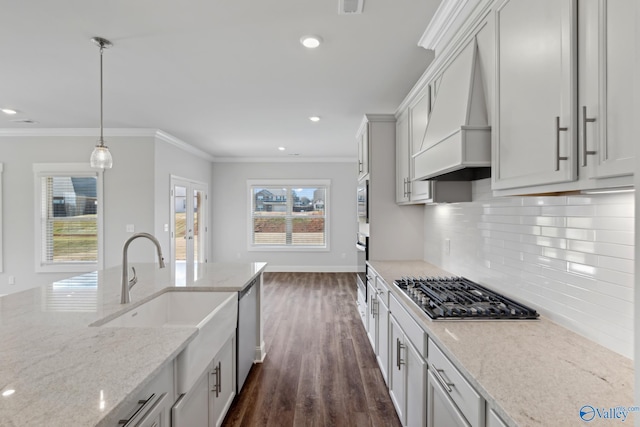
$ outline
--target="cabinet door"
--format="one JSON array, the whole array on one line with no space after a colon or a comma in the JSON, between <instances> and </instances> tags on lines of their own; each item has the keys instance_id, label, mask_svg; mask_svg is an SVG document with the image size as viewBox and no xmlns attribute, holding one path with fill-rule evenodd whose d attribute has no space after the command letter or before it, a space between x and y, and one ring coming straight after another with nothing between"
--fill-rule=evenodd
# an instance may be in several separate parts
<instances>
[{"instance_id":1,"label":"cabinet door","mask_svg":"<svg viewBox=\"0 0 640 427\"><path fill-rule=\"evenodd\" d=\"M431 372L429 371L427 385L428 389L427 394L427 427L440 427L444 426L451 427L472 427L458 410Z\"/></svg>"},{"instance_id":2,"label":"cabinet door","mask_svg":"<svg viewBox=\"0 0 640 427\"><path fill-rule=\"evenodd\" d=\"M172 427L210 427L209 412L211 404L210 384L211 366L209 366L197 381L188 393L182 395L173 407L171 412L172 420Z\"/></svg>"},{"instance_id":3,"label":"cabinet door","mask_svg":"<svg viewBox=\"0 0 640 427\"><path fill-rule=\"evenodd\" d=\"M407 342L406 349L406 369L407 373L406 416L407 426L424 426L426 423L426 397L427 367L426 363L421 357L411 343ZM441 424L444 426L450 424Z\"/></svg>"},{"instance_id":4,"label":"cabinet door","mask_svg":"<svg viewBox=\"0 0 640 427\"><path fill-rule=\"evenodd\" d=\"M390 360L388 382L390 396L402 425L406 425L406 375L405 362L403 359L405 352L405 347L404 342L405 338L399 325L392 314L389 318L389 348Z\"/></svg>"},{"instance_id":5,"label":"cabinet door","mask_svg":"<svg viewBox=\"0 0 640 427\"><path fill-rule=\"evenodd\" d=\"M378 301L378 323L377 327L378 331L378 345L377 358L380 369L385 382L389 383L388 377L389 363L389 310L386 304L380 299Z\"/></svg>"},{"instance_id":6,"label":"cabinet door","mask_svg":"<svg viewBox=\"0 0 640 427\"><path fill-rule=\"evenodd\" d=\"M359 135L358 142L358 178L359 180L366 176L369 172L369 149L368 128L368 124L365 124L363 132Z\"/></svg>"},{"instance_id":7,"label":"cabinet door","mask_svg":"<svg viewBox=\"0 0 640 427\"><path fill-rule=\"evenodd\" d=\"M397 119L396 126L396 203L405 203L409 201L409 161L410 157L409 150L409 129L408 112L404 111Z\"/></svg>"},{"instance_id":8,"label":"cabinet door","mask_svg":"<svg viewBox=\"0 0 640 427\"><path fill-rule=\"evenodd\" d=\"M493 154L493 189L503 189L573 181L577 179L576 108L575 60L576 50L576 0L506 0L500 3L496 12L496 46L497 80L495 101L497 110Z\"/></svg>"},{"instance_id":9,"label":"cabinet door","mask_svg":"<svg viewBox=\"0 0 640 427\"><path fill-rule=\"evenodd\" d=\"M212 387L211 388L213 397L212 412L212 423L217 427L221 425L228 410L236 394L235 368L236 362L235 351L236 347L235 334L228 339L214 360L213 367L214 371Z\"/></svg>"},{"instance_id":10,"label":"cabinet door","mask_svg":"<svg viewBox=\"0 0 640 427\"><path fill-rule=\"evenodd\" d=\"M377 352L377 319L376 315L378 308L377 294L375 288L369 283L367 284L368 290L368 303L367 307L368 327L368 336L375 354Z\"/></svg>"},{"instance_id":11,"label":"cabinet door","mask_svg":"<svg viewBox=\"0 0 640 427\"><path fill-rule=\"evenodd\" d=\"M409 173L409 194L411 201L425 201L431 198L431 182L427 181L410 181L415 177L413 155L417 154L422 148L422 144L425 136L431 110L431 85L428 85L409 108L410 116L410 133L409 154L410 158Z\"/></svg>"},{"instance_id":12,"label":"cabinet door","mask_svg":"<svg viewBox=\"0 0 640 427\"><path fill-rule=\"evenodd\" d=\"M579 100L578 125L581 174L587 177L598 178L611 177L632 174L634 165L634 125L637 115L634 111L633 94L630 85L634 78L634 57L632 53L638 48L635 36L636 21L633 12L634 0L590 0L580 2L578 10L579 15L578 56Z\"/></svg>"}]
</instances>

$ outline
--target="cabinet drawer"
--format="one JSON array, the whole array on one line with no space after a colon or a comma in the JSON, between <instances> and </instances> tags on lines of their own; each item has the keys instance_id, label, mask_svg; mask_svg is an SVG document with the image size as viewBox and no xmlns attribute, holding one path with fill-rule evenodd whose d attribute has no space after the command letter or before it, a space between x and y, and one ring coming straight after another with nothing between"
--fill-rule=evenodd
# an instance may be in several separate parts
<instances>
[{"instance_id":1,"label":"cabinet drawer","mask_svg":"<svg viewBox=\"0 0 640 427\"><path fill-rule=\"evenodd\" d=\"M378 299L384 302L384 304L388 306L389 304L389 290L385 282L379 277L376 277L375 287L378 293Z\"/></svg>"},{"instance_id":2,"label":"cabinet drawer","mask_svg":"<svg viewBox=\"0 0 640 427\"><path fill-rule=\"evenodd\" d=\"M413 320L409 314L401 305L393 295L389 294L389 310L398 322L404 333L411 342L422 357L426 359L427 353L427 335L423 329Z\"/></svg>"},{"instance_id":3,"label":"cabinet drawer","mask_svg":"<svg viewBox=\"0 0 640 427\"><path fill-rule=\"evenodd\" d=\"M481 426L484 418L484 403L483 399L463 377L433 341L428 339L429 369L438 380L465 417L472 426Z\"/></svg>"}]
</instances>

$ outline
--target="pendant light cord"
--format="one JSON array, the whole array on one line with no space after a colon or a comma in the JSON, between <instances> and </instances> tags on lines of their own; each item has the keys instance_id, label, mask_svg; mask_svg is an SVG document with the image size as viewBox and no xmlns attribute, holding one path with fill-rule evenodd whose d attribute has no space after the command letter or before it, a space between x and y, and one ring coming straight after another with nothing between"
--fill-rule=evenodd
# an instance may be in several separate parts
<instances>
[{"instance_id":1,"label":"pendant light cord","mask_svg":"<svg viewBox=\"0 0 640 427\"><path fill-rule=\"evenodd\" d=\"M100 45L100 138L99 145L104 147L103 132L103 55L104 45L102 42Z\"/></svg>"}]
</instances>

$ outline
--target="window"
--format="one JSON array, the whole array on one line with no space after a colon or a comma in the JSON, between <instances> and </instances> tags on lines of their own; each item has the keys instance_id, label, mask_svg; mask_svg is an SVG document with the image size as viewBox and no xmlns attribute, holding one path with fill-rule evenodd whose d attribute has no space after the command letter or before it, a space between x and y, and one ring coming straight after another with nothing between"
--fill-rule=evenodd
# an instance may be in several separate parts
<instances>
[{"instance_id":1,"label":"window","mask_svg":"<svg viewBox=\"0 0 640 427\"><path fill-rule=\"evenodd\" d=\"M250 202L250 235L249 250L328 250L328 206L329 180L279 181L263 180L263 181L248 181Z\"/></svg>"},{"instance_id":2,"label":"window","mask_svg":"<svg viewBox=\"0 0 640 427\"><path fill-rule=\"evenodd\" d=\"M83 164L34 164L36 204L38 211L36 215L36 255L36 272L79 272L100 269L102 210L102 172L98 172Z\"/></svg>"}]
</instances>

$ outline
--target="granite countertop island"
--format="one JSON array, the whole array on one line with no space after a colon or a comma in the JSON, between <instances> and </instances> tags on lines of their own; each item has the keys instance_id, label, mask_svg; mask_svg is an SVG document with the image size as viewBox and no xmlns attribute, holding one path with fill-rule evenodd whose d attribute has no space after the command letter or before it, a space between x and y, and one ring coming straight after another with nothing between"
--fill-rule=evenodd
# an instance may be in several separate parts
<instances>
[{"instance_id":1,"label":"granite countertop island","mask_svg":"<svg viewBox=\"0 0 640 427\"><path fill-rule=\"evenodd\" d=\"M128 396L141 388L168 363L174 359L198 333L194 327L150 328L102 328L98 326L136 305L168 290L238 292L264 271L267 263L220 263L198 264L193 278L172 278L169 269L160 269L152 263L135 263L139 281L131 290L131 304L120 305L121 281L121 268L116 267L55 282L47 285L0 297L0 420L0 426L99 426Z\"/></svg>"},{"instance_id":2,"label":"granite countertop island","mask_svg":"<svg viewBox=\"0 0 640 427\"><path fill-rule=\"evenodd\" d=\"M533 321L433 321L392 283L401 276L451 276L452 274L423 261L370 261L369 263L381 278L389 285L390 291L479 393L509 426L544 426L617 425L622 419L595 419L587 423L580 418L580 409L586 405L600 409L635 407L633 390L634 370L632 361L565 328L543 317ZM633 425L634 413L629 412L625 424Z\"/></svg>"}]
</instances>

